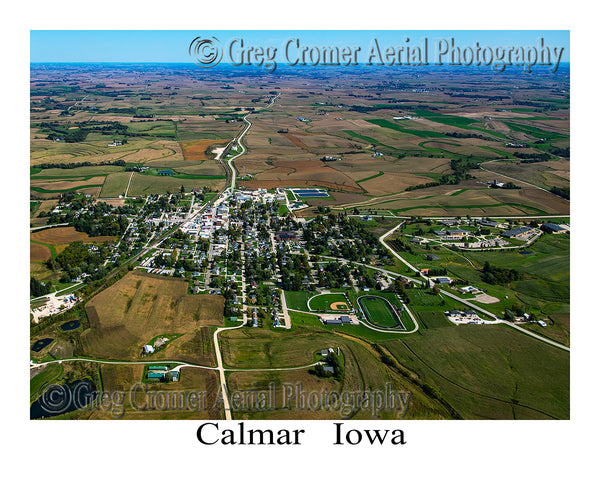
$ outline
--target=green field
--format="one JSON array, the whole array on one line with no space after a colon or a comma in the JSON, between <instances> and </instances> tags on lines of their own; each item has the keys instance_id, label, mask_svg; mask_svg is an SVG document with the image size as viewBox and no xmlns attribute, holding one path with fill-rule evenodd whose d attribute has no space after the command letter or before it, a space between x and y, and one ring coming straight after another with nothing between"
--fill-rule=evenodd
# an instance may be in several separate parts
<instances>
[{"instance_id":1,"label":"green field","mask_svg":"<svg viewBox=\"0 0 600 480\"><path fill-rule=\"evenodd\" d=\"M415 130L403 127L402 125L390 121L385 119L369 119L368 122L372 123L381 127L390 129L398 131L404 133L417 136L422 138L447 137L443 133L432 131Z\"/></svg>"},{"instance_id":2,"label":"green field","mask_svg":"<svg viewBox=\"0 0 600 480\"><path fill-rule=\"evenodd\" d=\"M419 319L419 324L422 329L434 329L438 328L451 327L452 325L443 313L439 311L421 311L417 312Z\"/></svg>"},{"instance_id":3,"label":"green field","mask_svg":"<svg viewBox=\"0 0 600 480\"><path fill-rule=\"evenodd\" d=\"M379 297L373 296L365 296L359 298L358 301L364 312L369 323L381 327L390 328L398 326L398 319L396 314L385 300Z\"/></svg>"},{"instance_id":4,"label":"green field","mask_svg":"<svg viewBox=\"0 0 600 480\"><path fill-rule=\"evenodd\" d=\"M464 325L459 327L427 329L422 335L413 335L381 342L399 362L417 374L428 383L466 419L536 419L569 418L569 353L550 346L504 326L476 326Z\"/></svg>"},{"instance_id":5,"label":"green field","mask_svg":"<svg viewBox=\"0 0 600 480\"><path fill-rule=\"evenodd\" d=\"M285 291L286 302L288 307L295 310L308 311L307 303L308 299L312 296L308 292L296 291Z\"/></svg>"},{"instance_id":6,"label":"green field","mask_svg":"<svg viewBox=\"0 0 600 480\"><path fill-rule=\"evenodd\" d=\"M345 311L341 310L333 309L331 305L337 302L345 303L349 307L347 299L344 294L339 294L323 294L313 297L309 300L308 305L311 310L320 311Z\"/></svg>"}]
</instances>

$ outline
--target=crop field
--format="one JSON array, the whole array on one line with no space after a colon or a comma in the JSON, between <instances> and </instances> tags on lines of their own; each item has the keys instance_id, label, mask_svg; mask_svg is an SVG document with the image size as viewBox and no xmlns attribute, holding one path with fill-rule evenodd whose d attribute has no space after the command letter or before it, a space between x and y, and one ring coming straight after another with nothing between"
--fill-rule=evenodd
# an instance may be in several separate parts
<instances>
[{"instance_id":1,"label":"crop field","mask_svg":"<svg viewBox=\"0 0 600 480\"><path fill-rule=\"evenodd\" d=\"M76 190L88 187L95 187L103 185L105 178L104 176L94 176L96 177L84 178L58 179L31 178L31 190L41 193L57 193Z\"/></svg>"},{"instance_id":2,"label":"crop field","mask_svg":"<svg viewBox=\"0 0 600 480\"><path fill-rule=\"evenodd\" d=\"M465 325L460 327L429 329L420 336L411 336L398 340L391 340L382 342L400 363L422 376L424 380L438 388L442 395L464 418L477 419L536 419L569 418L569 354L502 326L473 326Z\"/></svg>"},{"instance_id":3,"label":"crop field","mask_svg":"<svg viewBox=\"0 0 600 480\"><path fill-rule=\"evenodd\" d=\"M184 160L192 162L199 162L212 158L206 155L207 150L212 150L211 146L220 143L226 144L228 142L217 142L214 140L196 140L194 141L187 141L181 142L181 147L183 152Z\"/></svg>"},{"instance_id":4,"label":"crop field","mask_svg":"<svg viewBox=\"0 0 600 480\"><path fill-rule=\"evenodd\" d=\"M70 227L58 227L45 229L31 233L31 240L42 243L53 245L59 245L68 244L77 241L82 241L85 243L97 243L112 242L116 241L116 237L110 236L101 236L91 237L86 233L76 231L74 227Z\"/></svg>"},{"instance_id":5,"label":"crop field","mask_svg":"<svg viewBox=\"0 0 600 480\"><path fill-rule=\"evenodd\" d=\"M65 179L73 177L96 177L113 173L123 171L123 167L111 165L100 165L96 166L85 166L65 169L61 168L38 169L37 173L31 175L31 180L45 179L52 178Z\"/></svg>"},{"instance_id":6,"label":"crop field","mask_svg":"<svg viewBox=\"0 0 600 480\"><path fill-rule=\"evenodd\" d=\"M100 196L109 198L114 197L125 194L129 181L131 177L131 172L119 172L117 173L112 173L107 176L102 188Z\"/></svg>"},{"instance_id":7,"label":"crop field","mask_svg":"<svg viewBox=\"0 0 600 480\"><path fill-rule=\"evenodd\" d=\"M483 167L493 172L510 177L522 180L546 188L551 188L552 186L565 187L569 186L570 172L570 162L566 160L558 160L549 162L539 162L527 164L516 162L488 162L483 164Z\"/></svg>"},{"instance_id":8,"label":"crop field","mask_svg":"<svg viewBox=\"0 0 600 480\"><path fill-rule=\"evenodd\" d=\"M418 316L419 320L419 325L421 329L431 329L451 327L453 326L443 313L439 311L417 311Z\"/></svg>"},{"instance_id":9,"label":"crop field","mask_svg":"<svg viewBox=\"0 0 600 480\"><path fill-rule=\"evenodd\" d=\"M193 179L177 178L166 176L157 176L145 175L134 173L129 189L128 196L146 195L150 193L156 193L177 192L182 185L187 191L197 187L207 186L215 190L221 189L225 182L225 179Z\"/></svg>"},{"instance_id":10,"label":"crop field","mask_svg":"<svg viewBox=\"0 0 600 480\"><path fill-rule=\"evenodd\" d=\"M98 294L85 305L91 328L82 335L82 342L86 354L102 358L123 359L138 359L143 345L157 335L164 334L184 334L206 325L222 325L223 298L219 296L187 295L188 284L186 280L167 277L160 277L135 271L129 273L115 284ZM163 350L168 353L171 345Z\"/></svg>"},{"instance_id":11,"label":"crop field","mask_svg":"<svg viewBox=\"0 0 600 480\"><path fill-rule=\"evenodd\" d=\"M177 142L161 139L137 137L132 138L124 145L109 148L106 144L112 142L111 136L101 140L68 144L44 139L33 140L31 145L30 164L34 166L43 163L54 163L89 162L94 163L109 162L122 159L129 163L142 163L146 161L155 160L176 159L183 160L180 147Z\"/></svg>"},{"instance_id":12,"label":"crop field","mask_svg":"<svg viewBox=\"0 0 600 480\"><path fill-rule=\"evenodd\" d=\"M48 246L34 243L30 243L30 262L42 262L47 260L52 257L52 252Z\"/></svg>"},{"instance_id":13,"label":"crop field","mask_svg":"<svg viewBox=\"0 0 600 480\"><path fill-rule=\"evenodd\" d=\"M213 160L206 160L197 165L186 166L178 167L180 166L175 167L177 172L180 173L195 175L214 176L225 175L224 169L220 162Z\"/></svg>"},{"instance_id":14,"label":"crop field","mask_svg":"<svg viewBox=\"0 0 600 480\"><path fill-rule=\"evenodd\" d=\"M405 189L410 186L423 184L431 182L431 178L407 173L384 173L384 175L361 182L360 186L366 190L368 194L376 196L388 195Z\"/></svg>"},{"instance_id":15,"label":"crop field","mask_svg":"<svg viewBox=\"0 0 600 480\"><path fill-rule=\"evenodd\" d=\"M56 257L69 244L76 241L81 241L85 243L99 243L112 242L116 241L116 237L110 236L103 236L91 237L86 233L76 231L74 227L56 227L32 232L30 235L30 262L42 262L47 260L52 257Z\"/></svg>"},{"instance_id":16,"label":"crop field","mask_svg":"<svg viewBox=\"0 0 600 480\"><path fill-rule=\"evenodd\" d=\"M398 213L405 212L409 215L438 216L463 216L467 214L486 216L511 215L562 214L568 214L570 205L567 201L542 190L531 188L524 188L520 190L509 190L482 188L460 188L462 184L451 188L449 186L437 187L394 195L373 198L366 201L346 204L345 208L362 207L375 207L379 209L388 209ZM473 186L468 184L464 186Z\"/></svg>"}]
</instances>

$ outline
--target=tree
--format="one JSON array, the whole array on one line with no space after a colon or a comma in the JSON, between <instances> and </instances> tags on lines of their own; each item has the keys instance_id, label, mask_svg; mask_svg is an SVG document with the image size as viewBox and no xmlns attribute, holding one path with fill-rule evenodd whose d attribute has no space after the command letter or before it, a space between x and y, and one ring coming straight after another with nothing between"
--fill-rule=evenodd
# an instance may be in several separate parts
<instances>
[{"instance_id":1,"label":"tree","mask_svg":"<svg viewBox=\"0 0 600 480\"><path fill-rule=\"evenodd\" d=\"M45 284L39 281L35 277L30 277L30 293L33 297L37 297L45 295L51 292L52 288L52 284L53 283L49 282Z\"/></svg>"}]
</instances>

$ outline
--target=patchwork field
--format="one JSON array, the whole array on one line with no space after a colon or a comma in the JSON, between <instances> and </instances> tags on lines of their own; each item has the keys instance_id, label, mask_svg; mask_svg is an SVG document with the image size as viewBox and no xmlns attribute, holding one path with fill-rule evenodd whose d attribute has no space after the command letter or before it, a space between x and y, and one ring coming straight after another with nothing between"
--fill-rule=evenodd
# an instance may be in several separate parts
<instances>
[{"instance_id":1,"label":"patchwork field","mask_svg":"<svg viewBox=\"0 0 600 480\"><path fill-rule=\"evenodd\" d=\"M188 283L184 280L170 277L161 277L134 271L128 274L112 286L98 294L85 305L91 328L82 335L82 341L86 354L101 358L124 359L134 359L140 357L142 346L156 336L162 334L185 334L207 325L222 325L223 298L219 296L198 295L194 296L187 294ZM166 346L165 353L172 347Z\"/></svg>"},{"instance_id":2,"label":"patchwork field","mask_svg":"<svg viewBox=\"0 0 600 480\"><path fill-rule=\"evenodd\" d=\"M111 236L98 236L94 237L90 236L86 233L76 231L74 227L55 227L32 232L30 235L30 262L42 262L48 260L51 256L55 256L65 249L67 245L76 241L81 241L84 243L96 243L115 242L118 238Z\"/></svg>"}]
</instances>

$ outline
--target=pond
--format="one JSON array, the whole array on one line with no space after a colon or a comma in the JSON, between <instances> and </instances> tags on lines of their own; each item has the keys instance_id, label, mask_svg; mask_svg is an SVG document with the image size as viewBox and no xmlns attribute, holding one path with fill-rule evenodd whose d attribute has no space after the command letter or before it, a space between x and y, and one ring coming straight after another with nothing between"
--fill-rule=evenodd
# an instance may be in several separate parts
<instances>
[{"instance_id":1,"label":"pond","mask_svg":"<svg viewBox=\"0 0 600 480\"><path fill-rule=\"evenodd\" d=\"M30 419L42 419L59 415L80 409L90 404L95 399L97 392L93 381L87 380L79 380L66 384L52 384L47 386L40 392L40 396L30 407Z\"/></svg>"},{"instance_id":2,"label":"pond","mask_svg":"<svg viewBox=\"0 0 600 480\"><path fill-rule=\"evenodd\" d=\"M42 338L44 339L37 340L30 349L34 352L38 352L42 350L45 347L54 341L54 339L52 338Z\"/></svg>"},{"instance_id":3,"label":"pond","mask_svg":"<svg viewBox=\"0 0 600 480\"><path fill-rule=\"evenodd\" d=\"M73 330L79 328L80 324L81 323L77 320L72 320L61 325L60 328L63 331L68 331Z\"/></svg>"}]
</instances>

